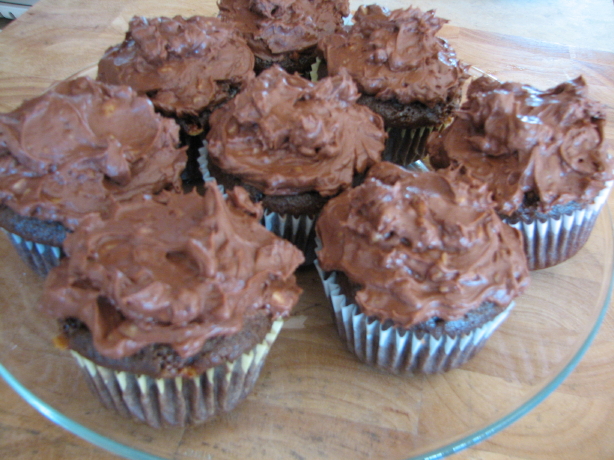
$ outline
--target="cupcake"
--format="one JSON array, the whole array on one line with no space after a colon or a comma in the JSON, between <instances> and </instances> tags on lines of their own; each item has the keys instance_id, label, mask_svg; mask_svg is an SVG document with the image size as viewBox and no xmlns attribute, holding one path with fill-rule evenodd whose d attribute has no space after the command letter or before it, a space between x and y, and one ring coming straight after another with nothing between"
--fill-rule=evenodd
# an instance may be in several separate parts
<instances>
[{"instance_id":1,"label":"cupcake","mask_svg":"<svg viewBox=\"0 0 614 460\"><path fill-rule=\"evenodd\" d=\"M529 279L519 231L503 223L494 210L486 185L454 170L439 172L413 172L387 162L382 162L371 169L364 183L330 200L324 208L317 222L317 234L321 242L317 257L325 291L330 300L339 334L353 353L365 363L393 373L439 373L461 366L479 351L493 332L508 315L516 297L527 288Z\"/></svg>"},{"instance_id":2,"label":"cupcake","mask_svg":"<svg viewBox=\"0 0 614 460\"><path fill-rule=\"evenodd\" d=\"M614 161L608 150L604 137L605 107L588 97L586 84L581 77L544 91L529 86L511 82L502 83L483 77L476 80L469 86L467 98L453 123L441 133L434 134L429 140L428 151L431 163L435 168L460 167L469 174L489 184L498 212L506 222L521 230L524 235L524 245L531 269L540 269L558 264L572 257L586 242L601 208L606 200L612 184Z\"/></svg>"},{"instance_id":3,"label":"cupcake","mask_svg":"<svg viewBox=\"0 0 614 460\"><path fill-rule=\"evenodd\" d=\"M386 135L381 118L367 108L355 103L359 95L355 85L347 74L312 82L297 75L290 75L277 65L264 71L230 102L213 113L211 119L211 130L207 137L207 149L201 158L201 168L206 176L215 177L227 190L238 184L246 187L254 201L262 202L265 210L265 225L277 234L288 239L305 251L308 260L314 256L314 219L327 200L360 180L369 167L379 161L385 144Z\"/></svg>"},{"instance_id":4,"label":"cupcake","mask_svg":"<svg viewBox=\"0 0 614 460\"><path fill-rule=\"evenodd\" d=\"M121 414L155 426L182 426L204 422L221 413L232 410L253 388L268 352L301 291L295 281L294 270L303 260L302 254L288 242L272 234L257 222L262 209L250 201L244 190L236 189L225 199L212 181L205 185L204 197L194 192L183 195L169 192L156 196L144 195L115 207L106 220L92 214L65 241L66 258L50 272L45 282L41 305L44 311L59 321L62 331L55 344L71 351L80 365L91 388L104 405Z\"/></svg>"},{"instance_id":5,"label":"cupcake","mask_svg":"<svg viewBox=\"0 0 614 460\"><path fill-rule=\"evenodd\" d=\"M165 116L174 118L180 124L182 144L188 147L188 163L183 175L184 184L192 186L201 182L197 161L198 150L208 129L208 119L213 110L230 99L244 86L246 81L253 76L254 57L246 42L236 29L216 18L200 16L185 18L177 16L173 18L162 17L152 18L134 17L130 22L124 41L108 49L98 64L98 80L112 84L122 84L132 86L140 95L149 97L158 111Z\"/></svg>"},{"instance_id":6,"label":"cupcake","mask_svg":"<svg viewBox=\"0 0 614 460\"><path fill-rule=\"evenodd\" d=\"M318 39L329 34L342 27L343 19L350 13L348 0L221 0L218 4L222 20L234 22L246 39L255 56L255 68L257 73L275 64L279 65L290 73L297 72L306 76L310 71L317 58L317 45Z\"/></svg>"},{"instance_id":7,"label":"cupcake","mask_svg":"<svg viewBox=\"0 0 614 460\"><path fill-rule=\"evenodd\" d=\"M67 233L73 231L89 213L107 214L113 202L126 200L140 193L157 193L164 189L181 189L180 175L186 164L185 149L179 148L178 127L175 122L157 115L148 99L140 97L127 86L111 86L82 77L59 83L40 96L26 101L14 111L0 115L0 225L9 235L21 256L40 274L45 275L61 256L61 245Z\"/></svg>"},{"instance_id":8,"label":"cupcake","mask_svg":"<svg viewBox=\"0 0 614 460\"><path fill-rule=\"evenodd\" d=\"M436 34L447 21L436 16L433 10L423 12L417 8L399 9L390 12L377 5L361 6L353 16L352 27L320 39L319 46L329 75L336 75L345 68L356 82L362 95L358 102L365 105L383 117L385 125L389 132L389 139L384 159L405 166L422 157L424 153L424 145L429 133L447 123L460 102L463 84L468 77L466 66L459 62L452 48Z\"/></svg>"},{"instance_id":9,"label":"cupcake","mask_svg":"<svg viewBox=\"0 0 614 460\"><path fill-rule=\"evenodd\" d=\"M165 115L176 118L186 133L196 135L207 129L209 115L213 110L233 97L253 75L254 57L247 44L234 27L217 18L198 16L187 18L177 16L171 19L166 17L151 18L135 17L131 20L124 41L108 49L98 64L98 80L106 83L130 85L141 95L149 97L158 111Z\"/></svg>"}]
</instances>

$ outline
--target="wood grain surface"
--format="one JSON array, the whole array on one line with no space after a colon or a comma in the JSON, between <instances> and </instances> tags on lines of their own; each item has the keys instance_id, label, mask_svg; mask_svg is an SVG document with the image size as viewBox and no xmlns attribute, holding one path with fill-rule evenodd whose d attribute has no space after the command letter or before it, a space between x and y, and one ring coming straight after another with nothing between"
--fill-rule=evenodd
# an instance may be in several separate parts
<instances>
[{"instance_id":1,"label":"wood grain surface","mask_svg":"<svg viewBox=\"0 0 614 460\"><path fill-rule=\"evenodd\" d=\"M213 15L217 10L214 0L106 0L100 3L89 0L42 0L0 33L0 111L10 111L26 98L37 95L55 81L65 78L96 62L106 48L122 40L129 19L136 14L148 16ZM610 309L594 342L574 372L540 405L510 426L477 445L451 456L456 460L614 459L614 441L610 428L614 425L614 313ZM575 39L570 45L561 37L548 40L508 29L504 23L497 27L479 27L459 26L449 14L451 21L440 34L449 40L461 59L502 80L515 80L545 89L581 74L588 81L591 96L607 104L609 121L606 131L607 137L614 140L614 53L591 45L585 47ZM4 382L0 380L0 458L29 459L76 459L107 460L120 458L79 438L50 422L26 403ZM498 2L455 1L457 15L479 15L479 5ZM523 5L526 11L520 11L508 21L518 23L530 20L530 5ZM316 295L307 290L300 308L311 308ZM182 458L203 458L199 450L191 448L183 452ZM360 458L381 458L375 450L360 453ZM573 30L574 35L591 34L589 22L584 30ZM328 452L326 458L342 458L343 452ZM550 1L564 9L574 2ZM394 425L396 414L389 414L384 423ZM315 350L319 346L316 337L306 340ZM613 8L612 3L601 0L600 8ZM223 448L224 434L218 433L217 441ZM348 427L347 442L351 444L352 428ZM610 198L609 209L614 212L614 201ZM553 22L561 11L554 9ZM519 5L523 2L503 2Z\"/></svg>"}]
</instances>

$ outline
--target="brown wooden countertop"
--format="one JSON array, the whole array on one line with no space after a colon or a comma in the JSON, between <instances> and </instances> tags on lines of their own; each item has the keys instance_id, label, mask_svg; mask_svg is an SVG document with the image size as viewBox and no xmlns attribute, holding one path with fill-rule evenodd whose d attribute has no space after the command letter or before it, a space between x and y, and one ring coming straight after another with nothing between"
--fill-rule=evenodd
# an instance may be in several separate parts
<instances>
[{"instance_id":1,"label":"brown wooden countertop","mask_svg":"<svg viewBox=\"0 0 614 460\"><path fill-rule=\"evenodd\" d=\"M606 0L584 2L584 8L593 7L606 13L593 20L589 14L583 24L575 23L580 13L566 10L571 2L553 1L539 2L540 13L551 11L550 24L543 23L537 35L526 32L533 18L532 3L481 0L454 1L454 11L446 15L452 21L441 31L456 50L460 58L503 80L515 80L545 89L582 73L588 82L592 96L607 104L609 121L607 135L610 140L614 139L614 53L610 48L581 37L593 37L592 20L596 30L604 30L599 18L614 27L614 5ZM39 94L52 82L66 77L97 61L107 47L122 40L129 18L136 13L144 16L214 14L217 10L214 0L108 0L96 2L89 0L42 0L0 33L0 111L8 111L20 104L23 99ZM614 459L614 437L610 434L614 421L614 312L611 308L594 342L577 368L556 391L526 416L482 443L455 455L453 459L508 460L577 459ZM71 459L110 460L118 457L88 443L50 422L33 409L0 379L0 457L19 459ZM488 18L494 3L505 10L505 4L525 7L502 21L500 17ZM427 9L433 2L412 2ZM401 6L403 2L389 1L391 7ZM614 203L611 197L609 205L612 212ZM614 31L609 39L614 46Z\"/></svg>"}]
</instances>

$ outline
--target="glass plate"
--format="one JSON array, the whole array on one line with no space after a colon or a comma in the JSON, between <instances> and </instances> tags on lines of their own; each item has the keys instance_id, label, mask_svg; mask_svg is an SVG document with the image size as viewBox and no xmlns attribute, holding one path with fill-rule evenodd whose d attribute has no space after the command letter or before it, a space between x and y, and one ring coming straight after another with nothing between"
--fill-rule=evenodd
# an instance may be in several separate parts
<instances>
[{"instance_id":1,"label":"glass plate","mask_svg":"<svg viewBox=\"0 0 614 460\"><path fill-rule=\"evenodd\" d=\"M573 371L594 338L611 301L613 270L613 233L611 217L606 204L586 245L574 258L558 266L532 273L531 289L516 301L516 307L479 354L462 368L440 375L403 377L386 374L358 362L339 340L317 272L311 267L296 274L304 293L270 352L254 391L235 410L201 426L159 430L125 419L103 408L81 377L79 367L68 352L55 349L52 342L57 333L56 322L40 314L37 304L43 282L18 256L5 235L0 231L0 338L0 374L14 390L47 418L90 442L126 458L147 460L200 458L231 459L311 458L412 460L441 458L481 441L514 422L546 398ZM96 75L96 66L89 66L71 77ZM471 66L472 78L487 74Z\"/></svg>"},{"instance_id":2,"label":"glass plate","mask_svg":"<svg viewBox=\"0 0 614 460\"><path fill-rule=\"evenodd\" d=\"M123 418L103 408L91 395L70 353L54 348L52 341L57 332L55 322L40 314L37 305L42 282L19 258L5 236L0 233L0 303L0 373L16 391L45 416L79 436L114 453L135 459L236 458L266 459L277 458L340 458L433 459L443 457L484 439L512 423L548 396L576 366L596 333L609 304L612 286L613 234L610 214L606 205L586 246L573 259L550 269L534 272L530 289L518 301L508 320L494 333L483 350L464 367L442 375L403 377L385 374L360 363L345 349L337 334L315 269L302 270L297 277L305 292L272 349L253 393L234 411L198 427L157 430Z\"/></svg>"}]
</instances>

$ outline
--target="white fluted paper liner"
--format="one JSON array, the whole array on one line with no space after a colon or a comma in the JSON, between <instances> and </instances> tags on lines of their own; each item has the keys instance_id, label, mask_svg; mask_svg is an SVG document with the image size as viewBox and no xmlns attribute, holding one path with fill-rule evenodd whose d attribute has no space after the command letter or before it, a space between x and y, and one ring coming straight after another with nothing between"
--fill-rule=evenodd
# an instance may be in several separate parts
<instances>
[{"instance_id":1,"label":"white fluted paper liner","mask_svg":"<svg viewBox=\"0 0 614 460\"><path fill-rule=\"evenodd\" d=\"M282 214L265 209L261 222L268 230L294 244L298 249L302 251L305 257L304 265L312 264L315 259L315 223L317 216L307 215L302 215L296 216L288 214ZM209 171L208 166L208 155L206 146L198 150L200 154L198 160L200 170L203 176L203 181L209 181L214 180ZM221 191L225 191L223 185L217 184Z\"/></svg>"},{"instance_id":2,"label":"white fluted paper liner","mask_svg":"<svg viewBox=\"0 0 614 460\"><path fill-rule=\"evenodd\" d=\"M203 374L192 378L182 377L159 379L148 376L113 370L96 364L71 350L72 354L80 366L89 386L107 408L113 410L126 417L135 419L157 428L165 426L185 426L204 422L218 414L230 411L252 391L271 346L275 341L283 325L283 320L279 319L273 322L271 329L263 341L234 361L209 369Z\"/></svg>"},{"instance_id":3,"label":"white fluted paper liner","mask_svg":"<svg viewBox=\"0 0 614 460\"><path fill-rule=\"evenodd\" d=\"M198 149L199 154L197 160L199 167L199 169L205 182L214 180L210 173L208 166L208 151L206 145L206 141L203 140L204 146ZM222 193L225 193L225 189L222 185L218 183L218 187Z\"/></svg>"},{"instance_id":4,"label":"white fluted paper liner","mask_svg":"<svg viewBox=\"0 0 614 460\"><path fill-rule=\"evenodd\" d=\"M416 332L388 325L361 312L359 307L345 296L336 280L337 273L324 273L316 260L316 266L321 277L325 293L329 300L338 333L349 349L353 353L363 362L380 369L399 374L441 373L461 366L474 356L484 345L490 336L508 316L514 305L514 302L493 319L467 333L454 336L443 334L439 338L423 331Z\"/></svg>"},{"instance_id":5,"label":"white fluted paper liner","mask_svg":"<svg viewBox=\"0 0 614 460\"><path fill-rule=\"evenodd\" d=\"M8 237L14 247L21 258L39 275L45 277L51 269L58 265L63 253L60 247L48 245L40 243L35 243L9 231L2 229Z\"/></svg>"},{"instance_id":6,"label":"white fluted paper liner","mask_svg":"<svg viewBox=\"0 0 614 460\"><path fill-rule=\"evenodd\" d=\"M602 191L598 194L593 203L583 208L555 218L551 218L544 221L537 219L527 222L521 220L515 221L503 216L503 220L511 226L518 229L523 235L524 245L529 269L534 270L550 267L563 262L574 256L586 243L591 233L600 211L607 199L613 183L611 180Z\"/></svg>"}]
</instances>

